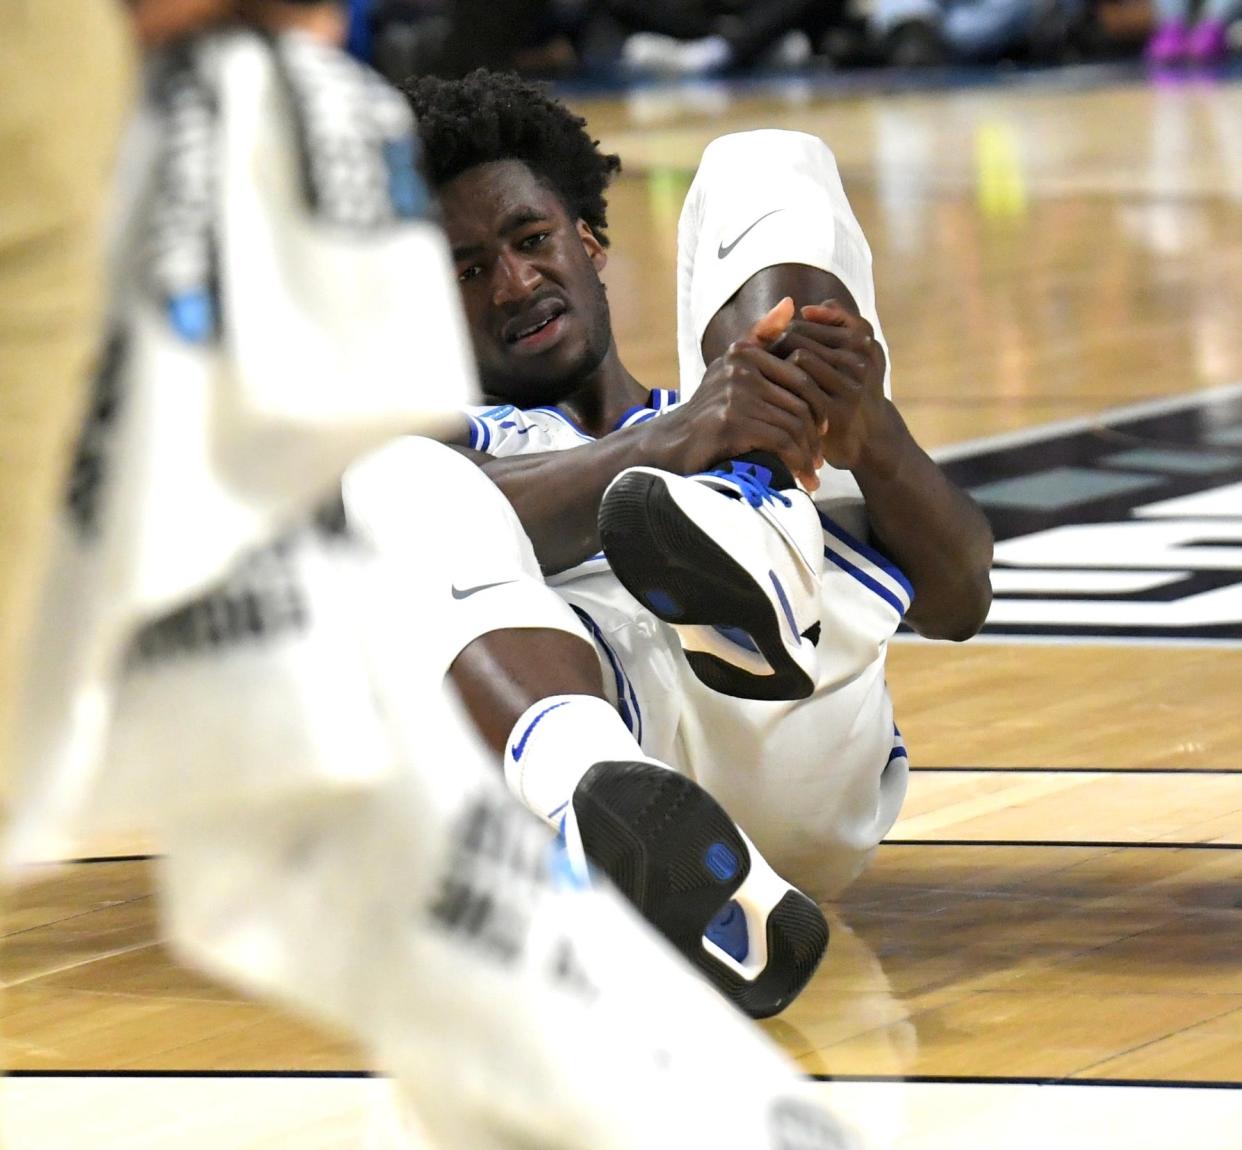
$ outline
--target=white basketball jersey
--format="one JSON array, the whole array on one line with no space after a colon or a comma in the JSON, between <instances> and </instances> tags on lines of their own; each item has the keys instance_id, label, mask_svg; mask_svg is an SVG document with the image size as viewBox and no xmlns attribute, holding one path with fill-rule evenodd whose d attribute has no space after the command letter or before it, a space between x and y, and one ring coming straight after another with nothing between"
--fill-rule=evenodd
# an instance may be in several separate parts
<instances>
[{"instance_id":1,"label":"white basketball jersey","mask_svg":"<svg viewBox=\"0 0 1242 1150\"><path fill-rule=\"evenodd\" d=\"M469 447L496 457L569 449L595 440L567 415L554 407L540 407L524 410L506 404L492 407L469 407L465 411L470 427ZM614 431L639 425L676 406L679 401L677 391L657 389L650 393L648 403L630 408L613 427Z\"/></svg>"},{"instance_id":2,"label":"white basketball jersey","mask_svg":"<svg viewBox=\"0 0 1242 1150\"><path fill-rule=\"evenodd\" d=\"M469 447L498 458L571 449L596 440L578 426L571 417L553 407L541 407L523 410L508 404L490 407L473 407L465 409L470 431ZM678 392L671 390L657 389L651 391L647 403L628 409L613 427L615 431L637 426L675 408L679 402ZM559 587L587 576L611 571L601 551L574 567L547 578L548 584ZM628 597L613 579L613 584L623 599Z\"/></svg>"}]
</instances>

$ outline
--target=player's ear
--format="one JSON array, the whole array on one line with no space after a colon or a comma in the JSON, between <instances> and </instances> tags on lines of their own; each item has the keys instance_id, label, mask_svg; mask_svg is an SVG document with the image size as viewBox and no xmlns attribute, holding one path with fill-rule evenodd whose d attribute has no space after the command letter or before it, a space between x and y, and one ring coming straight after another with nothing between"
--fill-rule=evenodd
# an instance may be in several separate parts
<instances>
[{"instance_id":1,"label":"player's ear","mask_svg":"<svg viewBox=\"0 0 1242 1150\"><path fill-rule=\"evenodd\" d=\"M579 236L588 255L597 273L602 272L607 263L607 252L587 223L580 218L576 225Z\"/></svg>"}]
</instances>

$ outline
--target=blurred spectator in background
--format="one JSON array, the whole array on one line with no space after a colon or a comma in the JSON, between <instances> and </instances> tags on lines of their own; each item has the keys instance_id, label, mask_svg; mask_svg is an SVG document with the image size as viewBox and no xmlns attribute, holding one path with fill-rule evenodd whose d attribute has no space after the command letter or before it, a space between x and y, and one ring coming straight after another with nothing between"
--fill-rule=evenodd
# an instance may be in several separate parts
<instances>
[{"instance_id":1,"label":"blurred spectator in background","mask_svg":"<svg viewBox=\"0 0 1242 1150\"><path fill-rule=\"evenodd\" d=\"M1198 6L1191 0L1155 0L1156 29L1147 47L1147 59L1155 65L1166 65L1184 62L1209 64L1222 61L1229 51L1229 23L1242 16L1242 0L1205 0Z\"/></svg>"},{"instance_id":2,"label":"blurred spectator in background","mask_svg":"<svg viewBox=\"0 0 1242 1150\"><path fill-rule=\"evenodd\" d=\"M876 0L872 13L872 27L884 62L902 68L954 63L987 63L1013 56L1043 60L1057 60L1073 41L1079 26L1088 21L1088 0Z\"/></svg>"},{"instance_id":3,"label":"blurred spectator in background","mask_svg":"<svg viewBox=\"0 0 1242 1150\"><path fill-rule=\"evenodd\" d=\"M829 30L843 18L847 0L690 0L684 3L668 3L661 0L604 0L604 8L626 33L622 54L623 65L632 72L678 75L704 75L744 69L759 63L792 68L806 63Z\"/></svg>"},{"instance_id":4,"label":"blurred spectator in background","mask_svg":"<svg viewBox=\"0 0 1242 1150\"><path fill-rule=\"evenodd\" d=\"M479 66L552 77L574 74L688 77L735 74L753 69L796 69L818 61L836 68L882 65L897 67L985 64L1006 60L1048 65L1137 54L1151 31L1152 0L393 0L350 0L350 49L396 83L412 75L460 76ZM1228 14L1242 7L1242 0L1205 0L1200 23L1191 29L1185 10L1197 0L1154 0L1161 27L1151 49L1160 62L1185 57L1210 61L1224 52Z\"/></svg>"},{"instance_id":5,"label":"blurred spectator in background","mask_svg":"<svg viewBox=\"0 0 1242 1150\"><path fill-rule=\"evenodd\" d=\"M574 68L578 62L575 41L593 5L590 0L354 0L354 29L360 25L358 9L366 9L366 34L351 36L351 49L395 83L415 74L459 77L477 67L554 75Z\"/></svg>"}]
</instances>

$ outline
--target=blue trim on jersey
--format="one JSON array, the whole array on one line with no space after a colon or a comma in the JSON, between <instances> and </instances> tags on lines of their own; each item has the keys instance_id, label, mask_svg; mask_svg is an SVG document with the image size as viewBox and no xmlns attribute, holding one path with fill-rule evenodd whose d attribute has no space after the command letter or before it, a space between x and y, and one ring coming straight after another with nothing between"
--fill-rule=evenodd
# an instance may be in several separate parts
<instances>
[{"instance_id":1,"label":"blue trim on jersey","mask_svg":"<svg viewBox=\"0 0 1242 1150\"><path fill-rule=\"evenodd\" d=\"M907 749L904 744L904 740L896 723L893 724L894 741L892 749L886 763L886 767L898 758L908 758L908 754Z\"/></svg>"},{"instance_id":2,"label":"blue trim on jersey","mask_svg":"<svg viewBox=\"0 0 1242 1150\"><path fill-rule=\"evenodd\" d=\"M654 414L647 405L634 405L626 410L616 422L614 426L614 430L619 430L625 428L631 419L637 421L637 417L641 415L645 415L649 418Z\"/></svg>"},{"instance_id":3,"label":"blue trim on jersey","mask_svg":"<svg viewBox=\"0 0 1242 1150\"><path fill-rule=\"evenodd\" d=\"M894 561L872 547L855 538L817 508L817 512L824 531L831 535L841 542L852 548L880 568L902 587L912 603L915 597L914 587L901 569L896 565Z\"/></svg>"},{"instance_id":4,"label":"blue trim on jersey","mask_svg":"<svg viewBox=\"0 0 1242 1150\"><path fill-rule=\"evenodd\" d=\"M469 422L470 434L469 448L490 453L494 437L491 422L497 422L501 428L508 430L515 426L513 421L499 422L503 418L519 410L513 404L502 404L488 409L479 414L465 413ZM669 389L655 389L649 393L647 404L629 408L611 429L615 431L645 423L679 403L678 391ZM571 430L583 442L597 441L581 428L573 418L559 409L551 406L542 406L523 410L527 414L539 412L553 416ZM520 435L528 434L532 428L520 428L513 434Z\"/></svg>"},{"instance_id":5,"label":"blue trim on jersey","mask_svg":"<svg viewBox=\"0 0 1242 1150\"><path fill-rule=\"evenodd\" d=\"M895 594L882 584L840 555L829 549L825 548L824 555L844 571L883 599L893 607L899 617L903 617L907 608Z\"/></svg>"},{"instance_id":6,"label":"blue trim on jersey","mask_svg":"<svg viewBox=\"0 0 1242 1150\"><path fill-rule=\"evenodd\" d=\"M631 408L614 428L614 432L646 423L657 417L659 413L649 408L640 407Z\"/></svg>"},{"instance_id":7,"label":"blue trim on jersey","mask_svg":"<svg viewBox=\"0 0 1242 1150\"><path fill-rule=\"evenodd\" d=\"M571 607L591 633L593 638L603 651L613 671L619 706L621 716L627 727L640 744L642 739L642 718L635 690L626 673L620 659L607 641L595 620L582 608L571 604Z\"/></svg>"}]
</instances>

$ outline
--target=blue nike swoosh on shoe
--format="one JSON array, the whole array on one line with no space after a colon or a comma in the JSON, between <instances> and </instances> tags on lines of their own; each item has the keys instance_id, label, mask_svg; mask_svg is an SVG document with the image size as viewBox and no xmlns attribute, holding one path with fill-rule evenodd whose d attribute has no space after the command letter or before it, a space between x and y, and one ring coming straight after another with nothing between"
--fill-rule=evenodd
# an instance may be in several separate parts
<instances>
[{"instance_id":1,"label":"blue nike swoosh on shoe","mask_svg":"<svg viewBox=\"0 0 1242 1150\"><path fill-rule=\"evenodd\" d=\"M510 747L514 762L519 761L523 754L528 740L535 726L550 712L560 707L568 705L569 700L564 700L548 707L539 713L531 722L521 736L518 742Z\"/></svg>"},{"instance_id":2,"label":"blue nike swoosh on shoe","mask_svg":"<svg viewBox=\"0 0 1242 1150\"><path fill-rule=\"evenodd\" d=\"M770 570L769 575L776 592L795 643L801 642L801 638L790 604L783 587L775 572Z\"/></svg>"}]
</instances>

